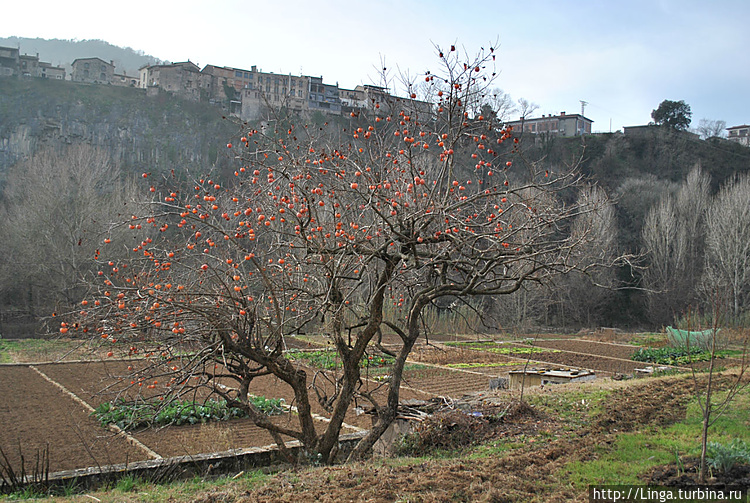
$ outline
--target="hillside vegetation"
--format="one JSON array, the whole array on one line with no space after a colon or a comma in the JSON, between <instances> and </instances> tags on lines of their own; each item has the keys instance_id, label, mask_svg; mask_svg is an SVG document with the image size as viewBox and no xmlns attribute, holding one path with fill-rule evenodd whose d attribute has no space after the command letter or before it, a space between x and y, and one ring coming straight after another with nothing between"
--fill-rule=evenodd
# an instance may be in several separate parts
<instances>
[{"instance_id":1,"label":"hillside vegetation","mask_svg":"<svg viewBox=\"0 0 750 503\"><path fill-rule=\"evenodd\" d=\"M30 196L10 191L32 186L27 163L39 152L56 153L64 165L67 148L81 144L96 148L113 171L92 185L93 195L111 201L115 192L126 200L125 189L114 189L113 180L127 184L142 173L178 178L191 188L190 178L208 173L225 183L239 166L225 146L238 131L239 123L224 118L221 109L207 104L184 101L165 93L150 98L140 89L85 85L63 81L0 79L0 205L4 218L4 257L20 257L17 262L7 260L0 275L0 333L21 335L43 330L37 322L75 297L68 273L83 274L83 257L89 258L97 233L105 230L103 217L96 217L96 225L77 216L74 224L61 220L80 195L53 204L43 190L32 191L40 196L35 213L51 213L60 217L43 224L29 210ZM617 133L571 138L520 137L524 157L553 171L577 164L590 181L605 191L589 195L598 199L605 193L614 204L614 216L603 233L611 237L600 245L612 252L642 254L639 266L648 266L642 231L650 211L665 201L678 196L690 172L698 167L708 179L708 192L701 197L707 204L724 184L750 171L750 149L719 138L703 141L692 135L656 127L636 136ZM571 276L550 288L529 287L511 296L483 300L479 308L485 315L485 325L529 329L545 325L563 327L623 326L646 327L670 323L701 297L696 290L667 305L659 297L647 297L640 288L644 269L626 267L595 278ZM339 134L356 125L346 117L314 117L301 119ZM73 261L59 260L62 250L73 250L81 256ZM702 244L695 249L694 262L701 267L704 261ZM44 230L45 225L58 229L74 227L66 236ZM693 271L692 290L699 286L702 272ZM57 196L66 185L60 180L51 182ZM653 312L654 302L669 306L660 313ZM474 171L473 165L458 166L464 175ZM36 234L28 232L28 218L38 230ZM592 288L592 282L617 289ZM473 329L484 331L487 327L474 322ZM681 296L686 288L672 286ZM45 246L38 236L50 236Z\"/></svg>"},{"instance_id":2,"label":"hillside vegetation","mask_svg":"<svg viewBox=\"0 0 750 503\"><path fill-rule=\"evenodd\" d=\"M168 172L173 169L207 169L225 167L229 164L227 157L218 154L219 148L236 130L236 126L223 119L222 110L206 104L181 100L165 93L149 98L142 89L82 84L41 79L24 79L0 78L0 174L20 160L33 154L45 146L57 149L62 146L80 143L103 149L125 172L139 172L143 171Z\"/></svg>"}]
</instances>

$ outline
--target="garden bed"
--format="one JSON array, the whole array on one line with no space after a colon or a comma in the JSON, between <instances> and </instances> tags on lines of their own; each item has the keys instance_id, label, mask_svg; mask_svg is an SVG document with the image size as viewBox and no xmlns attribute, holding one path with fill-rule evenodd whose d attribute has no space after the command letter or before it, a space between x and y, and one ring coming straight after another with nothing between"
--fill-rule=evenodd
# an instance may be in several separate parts
<instances>
[{"instance_id":1,"label":"garden bed","mask_svg":"<svg viewBox=\"0 0 750 503\"><path fill-rule=\"evenodd\" d=\"M136 394L147 398L155 392L131 383L128 375L143 362L136 359L120 360L110 359L103 361L0 366L0 378L5 385L0 393L0 445L12 464L19 467L22 455L28 472L38 453L49 452L49 471L63 470L149 459L149 449L159 456L166 457L266 446L273 443L269 434L246 418L201 424L141 429L130 434L145 447L140 447L100 426L87 407L96 407L117 397L133 398ZM468 338L444 337L446 343L418 344L405 368L400 399L428 399L435 396L459 398L465 395L488 390L490 378L507 376L510 370L517 370L527 365L536 367L554 365L594 370L600 376L616 373L631 374L646 364L625 359L638 348L580 340L536 340L534 344L481 342ZM297 428L292 389L275 377L271 375L254 379L250 387L250 394L272 398L283 398L287 407L285 413L272 417L274 421ZM383 401L387 388L389 365L368 364L362 370L362 385L377 398ZM361 401L353 404L346 414L343 434L370 428L372 418L360 412L371 405ZM305 366L309 382L315 381L327 396L333 392L332 381L337 370ZM310 397L318 427L323 430L330 415L312 393ZM305 349L314 347L312 343L300 337L293 345ZM201 392L195 399L208 399L208 392ZM323 365L316 360L305 361L304 365ZM61 386L74 394L80 402L64 392ZM719 365L729 365L728 360L719 360Z\"/></svg>"},{"instance_id":2,"label":"garden bed","mask_svg":"<svg viewBox=\"0 0 750 503\"><path fill-rule=\"evenodd\" d=\"M572 352L577 353L624 359L629 359L639 348L632 345L627 345L576 339L568 339L564 340L536 340L532 345L540 347Z\"/></svg>"},{"instance_id":3,"label":"garden bed","mask_svg":"<svg viewBox=\"0 0 750 503\"><path fill-rule=\"evenodd\" d=\"M14 468L20 472L21 458L25 460L27 474L34 474L37 456L41 457L46 450L49 457L49 468L51 472L78 468L136 461L150 459L146 453L130 444L123 438L100 426L84 407L32 369L26 366L0 366L0 380L3 384L0 390L0 446Z\"/></svg>"}]
</instances>

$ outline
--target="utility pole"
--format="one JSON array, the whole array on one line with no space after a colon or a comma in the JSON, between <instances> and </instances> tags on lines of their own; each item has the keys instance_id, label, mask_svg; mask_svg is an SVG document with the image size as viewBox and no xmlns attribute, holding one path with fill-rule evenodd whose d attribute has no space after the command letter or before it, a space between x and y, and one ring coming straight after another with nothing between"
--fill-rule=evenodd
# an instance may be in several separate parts
<instances>
[{"instance_id":1,"label":"utility pole","mask_svg":"<svg viewBox=\"0 0 750 503\"><path fill-rule=\"evenodd\" d=\"M585 124L583 119L585 116L585 107L589 103L583 100L579 100L581 104L581 125L580 134L582 135L584 134Z\"/></svg>"}]
</instances>

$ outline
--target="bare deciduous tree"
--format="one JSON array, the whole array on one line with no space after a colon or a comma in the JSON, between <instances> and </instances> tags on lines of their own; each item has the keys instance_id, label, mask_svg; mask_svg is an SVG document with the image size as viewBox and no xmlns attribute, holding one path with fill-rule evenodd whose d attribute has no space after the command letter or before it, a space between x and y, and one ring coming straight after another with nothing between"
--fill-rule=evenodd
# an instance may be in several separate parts
<instances>
[{"instance_id":1,"label":"bare deciduous tree","mask_svg":"<svg viewBox=\"0 0 750 503\"><path fill-rule=\"evenodd\" d=\"M575 221L572 230L574 236L583 236L591 244L587 247L578 249L576 258L585 272L577 272L563 277L558 283L556 297L560 298L562 322L567 322L566 318L571 318L576 322L592 326L605 303L613 294L616 283L616 272L612 265L619 255L617 251L617 228L614 207L604 191L600 187L588 185L582 188L578 197L578 203L581 207L591 209L581 214Z\"/></svg>"},{"instance_id":2,"label":"bare deciduous tree","mask_svg":"<svg viewBox=\"0 0 750 503\"><path fill-rule=\"evenodd\" d=\"M10 169L3 193L4 203L0 220L4 238L1 245L5 259L0 267L0 283L5 291L12 291L26 301L24 307L33 314L38 311L46 315L58 305L70 306L81 296L81 277L92 268L92 243L96 242L109 221L122 212L128 196L127 184L118 181L119 173L105 152L86 145L73 145L62 151L43 150Z\"/></svg>"},{"instance_id":3,"label":"bare deciduous tree","mask_svg":"<svg viewBox=\"0 0 750 503\"><path fill-rule=\"evenodd\" d=\"M750 176L742 175L738 179L723 186L715 197L708 210L706 218L706 267L704 281L705 288L708 293L720 290L726 290L729 305L727 310L731 315L735 323L739 321L740 317L747 305L750 292L750 203Z\"/></svg>"},{"instance_id":4,"label":"bare deciduous tree","mask_svg":"<svg viewBox=\"0 0 750 503\"><path fill-rule=\"evenodd\" d=\"M517 102L518 104L517 109L521 115L520 116L522 120L528 119L539 107L539 105L535 103L531 102L524 98L520 98Z\"/></svg>"},{"instance_id":5,"label":"bare deciduous tree","mask_svg":"<svg viewBox=\"0 0 750 503\"><path fill-rule=\"evenodd\" d=\"M643 239L648 259L648 267L644 275L644 283L649 292L648 299L649 312L653 322L669 323L696 300L699 288L699 282L702 274L705 232L704 220L710 199L708 176L703 173L699 167L695 167L689 174L686 181L680 188L675 197L668 195L648 213L643 231Z\"/></svg>"},{"instance_id":6,"label":"bare deciduous tree","mask_svg":"<svg viewBox=\"0 0 750 503\"><path fill-rule=\"evenodd\" d=\"M700 135L702 139L717 137L721 138L726 137L726 121L720 120L701 119L697 128L696 127L696 132Z\"/></svg>"}]
</instances>

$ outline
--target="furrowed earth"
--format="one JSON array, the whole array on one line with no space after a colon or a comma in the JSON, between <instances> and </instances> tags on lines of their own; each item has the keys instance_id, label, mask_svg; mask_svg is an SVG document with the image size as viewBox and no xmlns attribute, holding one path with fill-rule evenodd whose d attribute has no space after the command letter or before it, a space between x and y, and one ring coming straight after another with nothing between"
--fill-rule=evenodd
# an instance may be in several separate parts
<instances>
[{"instance_id":1,"label":"furrowed earth","mask_svg":"<svg viewBox=\"0 0 750 503\"><path fill-rule=\"evenodd\" d=\"M695 394L692 381L681 376L615 381L611 377L631 374L645 364L629 360L638 345L596 341L580 337L540 337L529 340L481 341L452 337L435 339L416 348L405 370L401 400L443 397L449 400L463 399L472 404L477 417L494 417L503 410L502 421L465 419L466 414L458 415L460 426L471 429L483 443L507 442L514 454L510 457L504 448L495 456L428 458L403 457L403 462L387 463L383 460L304 470L284 470L272 476L272 481L248 492L237 488L223 490L212 489L195 497L200 501L587 501L579 489L559 485L560 469L566 462L592 460L621 433L678 422L684 417L686 404ZM112 399L118 391L118 380L134 361L109 359L68 362L19 363L0 365L0 445L9 465L20 474L22 466L28 474L47 456L50 472L152 459L155 454L164 458L271 445L271 436L245 418L201 424L142 429L129 432L141 445L134 445L100 425L90 414L91 408ZM526 389L532 406L517 404L518 391L488 390L489 379L508 376L508 371L531 367L563 366L590 369L597 373L597 381ZM543 406L555 401L555 394L576 390L595 393L601 389L614 390L588 412L585 398L574 420ZM293 402L290 390L271 375L254 381L249 393ZM371 416L357 414L353 406L346 418L345 434L370 427ZM363 384L370 389L377 389L387 377L387 368L363 371ZM326 410L312 402L321 429L325 427ZM295 345L305 349L317 348L315 340L298 340ZM295 423L294 415L287 413L274 417L274 421ZM47 355L53 362L61 355ZM309 377L317 370L309 368Z\"/></svg>"}]
</instances>

